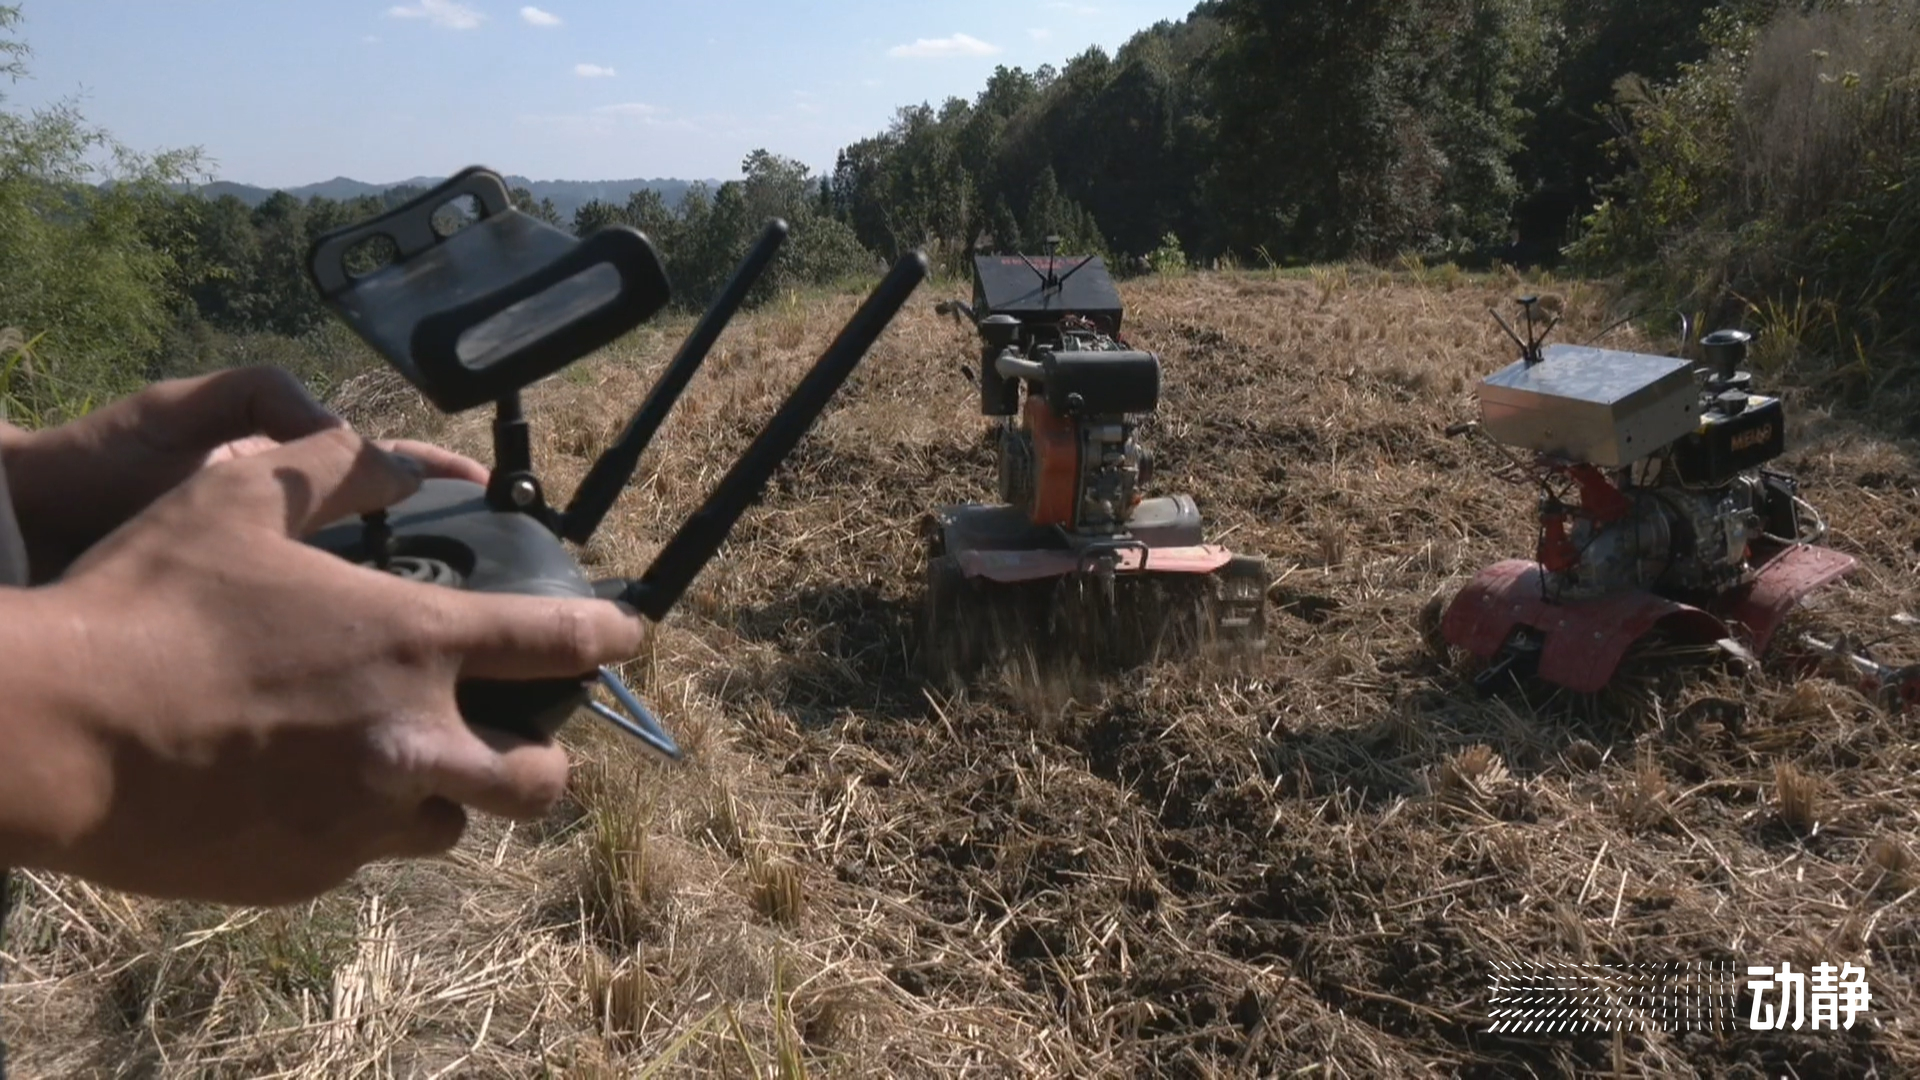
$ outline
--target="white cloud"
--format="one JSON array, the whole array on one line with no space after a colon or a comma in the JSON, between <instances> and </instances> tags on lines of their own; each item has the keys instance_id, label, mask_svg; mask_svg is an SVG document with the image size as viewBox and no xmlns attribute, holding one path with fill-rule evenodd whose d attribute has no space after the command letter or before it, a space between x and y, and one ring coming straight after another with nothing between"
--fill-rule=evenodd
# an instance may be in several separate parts
<instances>
[{"instance_id":1,"label":"white cloud","mask_svg":"<svg viewBox=\"0 0 1920 1080\"><path fill-rule=\"evenodd\" d=\"M367 35L363 37L363 41L368 44L378 44L381 42L381 38L376 35Z\"/></svg>"},{"instance_id":2,"label":"white cloud","mask_svg":"<svg viewBox=\"0 0 1920 1080\"><path fill-rule=\"evenodd\" d=\"M659 107L644 103L633 102L614 104L597 107L594 111L603 114L647 117L661 115L665 110Z\"/></svg>"},{"instance_id":3,"label":"white cloud","mask_svg":"<svg viewBox=\"0 0 1920 1080\"><path fill-rule=\"evenodd\" d=\"M478 27L485 17L476 11L452 0L421 0L414 6L396 6L389 9L387 14L391 17L402 18L423 18L436 25L455 30L464 30Z\"/></svg>"},{"instance_id":4,"label":"white cloud","mask_svg":"<svg viewBox=\"0 0 1920 1080\"><path fill-rule=\"evenodd\" d=\"M574 73L580 78L597 78L612 77L617 74L614 68L588 63L575 64Z\"/></svg>"},{"instance_id":5,"label":"white cloud","mask_svg":"<svg viewBox=\"0 0 1920 1080\"><path fill-rule=\"evenodd\" d=\"M956 56L985 56L1001 52L999 47L962 33L956 33L947 38L929 39L918 39L911 44L895 46L888 50L888 56L915 58L940 58Z\"/></svg>"},{"instance_id":6,"label":"white cloud","mask_svg":"<svg viewBox=\"0 0 1920 1080\"><path fill-rule=\"evenodd\" d=\"M1066 2L1062 0L1051 0L1043 6L1050 9L1066 11L1076 15L1087 16L1098 14L1100 9L1096 6Z\"/></svg>"},{"instance_id":7,"label":"white cloud","mask_svg":"<svg viewBox=\"0 0 1920 1080\"><path fill-rule=\"evenodd\" d=\"M1027 30L1030 37L1037 41L1044 41L1049 39L1052 34L1052 30L1045 28L1034 28Z\"/></svg>"},{"instance_id":8,"label":"white cloud","mask_svg":"<svg viewBox=\"0 0 1920 1080\"><path fill-rule=\"evenodd\" d=\"M534 6L523 6L519 12L523 21L531 25L541 27L549 27L561 25L562 20L558 16Z\"/></svg>"}]
</instances>

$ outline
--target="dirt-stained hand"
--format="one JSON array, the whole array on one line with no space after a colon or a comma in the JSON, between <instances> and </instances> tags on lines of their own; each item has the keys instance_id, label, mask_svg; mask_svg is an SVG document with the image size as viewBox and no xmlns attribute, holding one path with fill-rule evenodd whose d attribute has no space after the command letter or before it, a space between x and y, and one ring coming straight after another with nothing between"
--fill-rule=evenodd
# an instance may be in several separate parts
<instances>
[{"instance_id":1,"label":"dirt-stained hand","mask_svg":"<svg viewBox=\"0 0 1920 1080\"><path fill-rule=\"evenodd\" d=\"M337 426L283 445L211 465L179 484L76 561L62 581L36 592L66 619L53 630L90 656L95 675L63 712L81 718L46 767L79 795L38 862L103 884L155 896L253 904L300 902L335 886L373 859L443 853L462 835L466 806L518 819L542 815L564 791L568 766L563 749L469 729L455 711L455 681L461 677L522 678L574 676L637 654L644 633L641 617L611 602L475 594L397 579L305 545L298 539L332 520L393 505L419 488L419 467Z\"/></svg>"}]
</instances>

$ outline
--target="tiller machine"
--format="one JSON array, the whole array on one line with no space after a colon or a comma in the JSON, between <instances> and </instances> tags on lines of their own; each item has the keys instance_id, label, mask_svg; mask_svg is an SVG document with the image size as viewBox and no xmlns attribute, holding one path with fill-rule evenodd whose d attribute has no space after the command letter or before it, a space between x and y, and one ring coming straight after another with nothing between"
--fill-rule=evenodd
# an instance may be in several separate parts
<instances>
[{"instance_id":1,"label":"tiller machine","mask_svg":"<svg viewBox=\"0 0 1920 1080\"><path fill-rule=\"evenodd\" d=\"M975 256L973 302L943 302L941 312L967 316L981 340L980 371L965 373L978 384L980 412L996 420L999 503L941 506L925 517L927 647L931 669L966 676L1004 648L1126 666L1193 648L1241 652L1264 645L1265 561L1204 542L1202 517L1188 495L1143 496L1152 475L1152 455L1135 440L1136 427L1159 403L1162 364L1156 354L1131 348L1121 336L1123 303L1100 257Z\"/></svg>"},{"instance_id":2,"label":"tiller machine","mask_svg":"<svg viewBox=\"0 0 1920 1080\"><path fill-rule=\"evenodd\" d=\"M1513 465L1508 478L1540 488L1538 545L1533 559L1505 560L1483 570L1444 605L1438 628L1447 645L1466 651L1484 665L1475 682L1486 693L1504 676L1533 676L1578 693L1594 694L1607 687L1630 648L1650 634L1680 645L1714 646L1749 662L1764 652L1789 612L1809 594L1855 570L1855 559L1820 545L1826 525L1798 492L1794 478L1766 466L1785 450L1782 401L1755 391L1750 373L1742 370L1750 334L1720 330L1703 338L1704 366L1669 357L1565 344L1541 345L1557 319L1538 327L1535 298L1523 298L1525 339L1494 312L1496 320L1521 349L1521 359L1481 382L1481 419L1449 428L1449 435L1472 434L1493 442Z\"/></svg>"}]
</instances>

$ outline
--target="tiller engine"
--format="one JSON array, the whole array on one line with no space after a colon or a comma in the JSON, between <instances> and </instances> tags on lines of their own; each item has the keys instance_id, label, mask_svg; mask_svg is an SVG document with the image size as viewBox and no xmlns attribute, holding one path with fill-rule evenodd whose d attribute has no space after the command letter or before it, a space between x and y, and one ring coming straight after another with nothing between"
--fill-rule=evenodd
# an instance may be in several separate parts
<instances>
[{"instance_id":1,"label":"tiller engine","mask_svg":"<svg viewBox=\"0 0 1920 1080\"><path fill-rule=\"evenodd\" d=\"M1121 337L1122 301L1100 257L975 256L973 301L943 303L942 312L967 315L981 339L978 385L981 413L995 419L1000 503L940 506L925 518L927 656L933 668L964 676L1009 645L1049 658L1061 652L1097 663L1133 664L1192 647L1257 648L1264 644L1265 561L1205 543L1198 505L1187 495L1143 497L1152 476L1152 455L1135 439L1138 425L1159 403L1162 364L1156 354L1131 348Z\"/></svg>"},{"instance_id":2,"label":"tiller engine","mask_svg":"<svg viewBox=\"0 0 1920 1080\"><path fill-rule=\"evenodd\" d=\"M1720 330L1703 338L1704 367L1670 357L1563 344L1541 347L1557 318L1536 333L1535 298L1523 298L1526 338L1494 314L1522 351L1521 359L1481 382L1481 420L1449 428L1449 435L1473 433L1497 444L1513 466L1506 478L1540 488L1539 539L1533 560L1507 560L1482 570L1444 608L1438 628L1445 641L1485 664L1475 683L1486 693L1504 675L1531 675L1578 693L1595 694L1607 686L1632 645L1652 633L1677 644L1717 645L1747 660L1761 655L1788 613L1809 593L1853 571L1855 559L1820 545L1826 527L1789 475L1765 467L1785 450L1782 401L1754 391L1750 373L1741 370L1750 336L1737 330Z\"/></svg>"}]
</instances>

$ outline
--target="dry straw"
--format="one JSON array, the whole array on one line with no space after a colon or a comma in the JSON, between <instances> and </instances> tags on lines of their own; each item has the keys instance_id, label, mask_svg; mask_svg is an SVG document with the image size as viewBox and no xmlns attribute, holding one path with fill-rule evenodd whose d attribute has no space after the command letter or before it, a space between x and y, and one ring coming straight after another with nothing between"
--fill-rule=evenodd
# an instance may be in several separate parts
<instances>
[{"instance_id":1,"label":"dry straw","mask_svg":"<svg viewBox=\"0 0 1920 1080\"><path fill-rule=\"evenodd\" d=\"M1920 951L1915 860L1920 738L1828 673L1718 675L1666 654L1601 703L1572 703L1539 688L1482 701L1421 631L1428 597L1534 542L1531 496L1490 476L1495 464L1441 430L1473 414L1473 385L1511 350L1484 310L1522 289L1559 295L1567 339L1582 340L1622 314L1597 285L1346 268L1305 277L1201 274L1127 285L1129 339L1166 360L1164 408L1142 432L1157 454L1157 489L1197 496L1213 533L1269 559L1276 583L1269 654L1250 672L1171 664L1104 681L1010 665L957 692L917 682L918 516L938 503L989 496L994 459L959 369L975 344L931 307L954 283L926 290L885 338L631 672L694 753L683 768L659 766L587 722L567 729L580 764L566 810L536 828L481 821L449 860L373 868L335 896L288 914L237 913L132 900L49 875L27 874L7 940L0 1018L19 1075L290 1076L1100 1076L1735 1075L1754 1054L1772 1075L1816 1052L1827 1076L1920 1072L1920 1048L1906 1026ZM1868 966L1874 1019L1845 1038L1695 1038L1676 1032L1505 1039L1482 1034L1493 963L1558 959L1611 963L1773 962L1815 953ZM838 295L771 307L731 327L650 452L591 555L597 570L637 572L858 302ZM1812 629L1881 639L1888 662L1920 660L1920 641L1888 620L1915 607L1920 475L1910 444L1796 397L1786 460L1864 571L1800 617ZM685 321L648 329L529 394L541 469L566 493L667 359ZM438 424L392 379L372 375L341 390L340 406L373 433L426 432L469 453L485 453L484 414ZM1669 347L1626 326L1607 339L1617 347Z\"/></svg>"}]
</instances>

